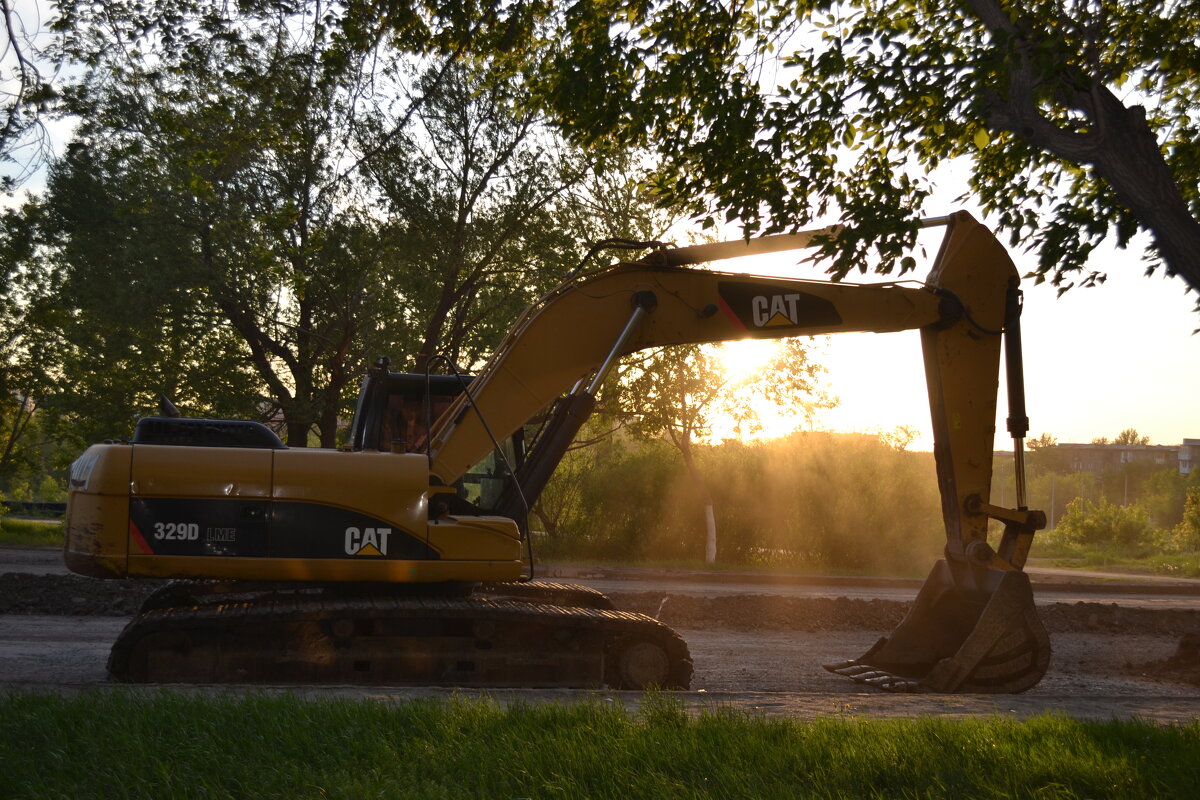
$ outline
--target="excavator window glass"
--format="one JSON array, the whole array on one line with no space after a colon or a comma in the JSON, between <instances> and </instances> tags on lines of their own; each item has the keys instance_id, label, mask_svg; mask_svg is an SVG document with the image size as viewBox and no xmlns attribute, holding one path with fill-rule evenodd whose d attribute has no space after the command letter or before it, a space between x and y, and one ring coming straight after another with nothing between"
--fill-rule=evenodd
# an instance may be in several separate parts
<instances>
[{"instance_id":1,"label":"excavator window glass","mask_svg":"<svg viewBox=\"0 0 1200 800\"><path fill-rule=\"evenodd\" d=\"M515 435L501 442L504 459L499 457L499 451L494 450L470 468L457 483L459 497L483 510L494 510L511 485L512 476L504 461L514 469L518 468L523 459L523 431L519 430Z\"/></svg>"},{"instance_id":2,"label":"excavator window glass","mask_svg":"<svg viewBox=\"0 0 1200 800\"><path fill-rule=\"evenodd\" d=\"M350 443L352 449L425 453L428 444L427 417L435 420L461 392L463 383L455 376L426 376L422 374L396 373L379 369L370 371L364 379L351 428ZM425 401L427 386L430 398L428 408ZM472 377L466 376L463 380L469 385Z\"/></svg>"}]
</instances>

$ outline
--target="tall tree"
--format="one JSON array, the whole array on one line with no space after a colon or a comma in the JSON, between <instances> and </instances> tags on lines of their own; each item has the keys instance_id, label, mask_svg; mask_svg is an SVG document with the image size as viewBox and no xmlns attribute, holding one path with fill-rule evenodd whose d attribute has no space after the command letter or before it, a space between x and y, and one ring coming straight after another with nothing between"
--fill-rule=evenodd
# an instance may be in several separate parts
<instances>
[{"instance_id":1,"label":"tall tree","mask_svg":"<svg viewBox=\"0 0 1200 800\"><path fill-rule=\"evenodd\" d=\"M1058 442L1056 438L1050 434L1044 432L1038 436L1029 438L1026 443L1029 449L1028 460L1030 474L1051 473L1066 473L1070 471L1070 459L1057 448ZM1005 461L1005 468L1011 462Z\"/></svg>"},{"instance_id":2,"label":"tall tree","mask_svg":"<svg viewBox=\"0 0 1200 800\"><path fill-rule=\"evenodd\" d=\"M43 29L42 10L37 3L19 3L14 0L0 0L3 30L0 34L0 161L6 168L0 176L0 189L11 191L34 173L50 154L51 141L44 123L46 115L55 108L58 99L53 79L61 63L61 54L55 52L49 32Z\"/></svg>"},{"instance_id":3,"label":"tall tree","mask_svg":"<svg viewBox=\"0 0 1200 800\"><path fill-rule=\"evenodd\" d=\"M42 379L36 393L41 410L62 421L64 436L81 444L91 439L126 436L136 418L155 408L155 395L163 391L192 413L255 414L257 397L242 349L211 307L197 302L199 292L192 281L180 279L190 257L187 241L169 221L148 211L151 190L104 156L101 148L76 145L52 168L46 200L26 206L36 222L34 247L21 265L26 271L19 284L29 289L24 304L26 327L23 342L15 352L16 361L40 364Z\"/></svg>"},{"instance_id":4,"label":"tall tree","mask_svg":"<svg viewBox=\"0 0 1200 800\"><path fill-rule=\"evenodd\" d=\"M884 271L914 265L903 258L930 190L927 173L952 158L971 164L970 190L1012 236L1038 252L1038 276L1063 288L1104 279L1087 268L1088 255L1108 234L1124 247L1140 229L1151 233L1146 271L1162 267L1200 292L1200 26L1200 2L1191 0L1126 3L1119 0L1040 0L1021 4L992 0L865 0L744 3L668 0L631 5L621 0L581 0L564 11L564 47L541 79L541 89L578 139L591 142L607 139L654 146L667 161L658 183L667 201L687 204L696 213L742 220L747 231L793 229L831 211L853 225L827 247L838 275L865 266L867 252L874 247Z\"/></svg>"},{"instance_id":5,"label":"tall tree","mask_svg":"<svg viewBox=\"0 0 1200 800\"><path fill-rule=\"evenodd\" d=\"M30 434L35 430L34 415L48 383L47 343L41 340L29 315L30 306L45 294L44 274L31 264L30 256L35 245L40 209L35 205L27 203L24 207L8 209L0 217L0 269L4 274L0 289L0 488L13 479L19 470L30 462L29 454L39 443L32 441Z\"/></svg>"},{"instance_id":6,"label":"tall tree","mask_svg":"<svg viewBox=\"0 0 1200 800\"><path fill-rule=\"evenodd\" d=\"M1150 436L1140 435L1135 428L1128 428L1123 430L1114 438L1113 443L1119 445L1150 445Z\"/></svg>"},{"instance_id":7,"label":"tall tree","mask_svg":"<svg viewBox=\"0 0 1200 800\"><path fill-rule=\"evenodd\" d=\"M75 144L54 171L51 203L60 210L56 249L66 286L123 278L118 290L130 296L123 313L140 315L143 325L129 325L123 336L136 337L148 329L178 350L192 321L224 340L212 351L236 355L258 378L243 390L265 416L282 413L290 445L304 445L314 426L327 446L333 445L343 390L358 370L349 362L377 269L370 232L375 223L351 209L352 188L340 167L348 152L359 72L352 63L326 64L330 36L317 7L309 13L228 22L180 48L157 47L140 57L94 45L97 60L74 94L73 109L82 117ZM92 196L95 204L81 205L80 196Z\"/></svg>"},{"instance_id":8,"label":"tall tree","mask_svg":"<svg viewBox=\"0 0 1200 800\"><path fill-rule=\"evenodd\" d=\"M118 430L150 406L152 388L181 394L185 411L255 413L284 423L290 445L304 445L314 429L324 446L333 446L350 381L378 354L444 352L469 367L498 340L511 317L574 266L597 222L569 209L597 172L519 101L519 78L507 63L467 53L467 43L486 42L491 22L441 8L404 35L388 26L359 30L366 8L353 3L240 4L235 10L216 0L187 0L166 4L130 0L106 5L64 4L65 49L88 68L67 96L80 121L75 142L53 167L42 241L31 257L50 270L55 291L38 316L60 353L57 363L86 370L87 361L122 365L114 381L90 380Z\"/></svg>"},{"instance_id":9,"label":"tall tree","mask_svg":"<svg viewBox=\"0 0 1200 800\"><path fill-rule=\"evenodd\" d=\"M405 122L381 107L368 116L362 147L372 155L365 165L388 219L382 234L390 244L388 285L393 288L406 312L393 323L407 332L415 370L422 371L431 355L443 354L469 368L493 347L517 313L565 275L581 248L575 232L558 219L560 208L572 198L588 173L587 165L546 128L536 110L516 99L516 84L485 64L483 72L457 64L424 71L414 87L423 100Z\"/></svg>"}]
</instances>

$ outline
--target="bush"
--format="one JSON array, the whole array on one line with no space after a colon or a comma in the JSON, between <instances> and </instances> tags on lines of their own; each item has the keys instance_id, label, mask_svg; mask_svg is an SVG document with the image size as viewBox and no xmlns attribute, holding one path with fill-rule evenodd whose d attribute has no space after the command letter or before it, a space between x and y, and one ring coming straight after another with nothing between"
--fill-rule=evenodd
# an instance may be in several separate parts
<instances>
[{"instance_id":1,"label":"bush","mask_svg":"<svg viewBox=\"0 0 1200 800\"><path fill-rule=\"evenodd\" d=\"M1124 506L1114 504L1103 498L1097 504L1082 498L1077 498L1068 504L1065 512L1056 529L1067 543L1082 545L1112 545L1122 549L1132 549L1154 545L1159 532L1153 526L1146 510L1138 505Z\"/></svg>"},{"instance_id":2,"label":"bush","mask_svg":"<svg viewBox=\"0 0 1200 800\"><path fill-rule=\"evenodd\" d=\"M27 480L21 479L9 481L5 493L8 499L15 502L32 502L34 499L32 491Z\"/></svg>"},{"instance_id":3,"label":"bush","mask_svg":"<svg viewBox=\"0 0 1200 800\"><path fill-rule=\"evenodd\" d=\"M52 475L44 475L38 486L37 495L36 499L41 502L52 503L59 503L66 502L67 498L67 491Z\"/></svg>"},{"instance_id":4,"label":"bush","mask_svg":"<svg viewBox=\"0 0 1200 800\"><path fill-rule=\"evenodd\" d=\"M897 451L874 435L800 433L751 447L729 443L712 449L704 463L711 480L720 521L718 539L723 559L732 561L789 563L793 567L893 573L922 572L941 551L945 538L932 455Z\"/></svg>"},{"instance_id":5,"label":"bush","mask_svg":"<svg viewBox=\"0 0 1200 800\"><path fill-rule=\"evenodd\" d=\"M800 433L774 441L694 446L696 458L712 498L717 519L718 561L727 564L914 574L922 573L940 552L945 540L932 454L903 452L867 435ZM640 441L619 437L611 441L570 453L544 494L557 511L538 554L548 559L583 558L696 562L704 557L705 528L703 500L676 451L667 441Z\"/></svg>"},{"instance_id":6,"label":"bush","mask_svg":"<svg viewBox=\"0 0 1200 800\"><path fill-rule=\"evenodd\" d=\"M1200 550L1200 487L1188 491L1181 521L1174 530L1175 541L1180 550L1189 551L1195 551Z\"/></svg>"}]
</instances>

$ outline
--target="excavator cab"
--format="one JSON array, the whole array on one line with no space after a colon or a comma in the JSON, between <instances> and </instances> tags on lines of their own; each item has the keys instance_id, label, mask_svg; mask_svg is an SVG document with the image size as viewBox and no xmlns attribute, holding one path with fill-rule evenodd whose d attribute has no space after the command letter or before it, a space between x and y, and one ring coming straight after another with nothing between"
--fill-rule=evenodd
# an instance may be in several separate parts
<instances>
[{"instance_id":1,"label":"excavator cab","mask_svg":"<svg viewBox=\"0 0 1200 800\"><path fill-rule=\"evenodd\" d=\"M392 372L387 358L380 358L363 378L350 431L348 450L427 454L429 426L458 398L470 388L473 375L446 375ZM453 484L454 493L439 494L439 500L448 503L448 511L473 515L495 511L504 497L511 493L514 481L512 471L519 470L524 463L526 451L523 428L519 428L466 470ZM525 529L522 509L514 509L508 513Z\"/></svg>"},{"instance_id":2,"label":"excavator cab","mask_svg":"<svg viewBox=\"0 0 1200 800\"><path fill-rule=\"evenodd\" d=\"M392 372L387 358L381 358L364 376L351 426L348 446L350 450L408 453L425 453L428 448L428 430L432 420L440 416L471 382L471 376L415 374Z\"/></svg>"}]
</instances>

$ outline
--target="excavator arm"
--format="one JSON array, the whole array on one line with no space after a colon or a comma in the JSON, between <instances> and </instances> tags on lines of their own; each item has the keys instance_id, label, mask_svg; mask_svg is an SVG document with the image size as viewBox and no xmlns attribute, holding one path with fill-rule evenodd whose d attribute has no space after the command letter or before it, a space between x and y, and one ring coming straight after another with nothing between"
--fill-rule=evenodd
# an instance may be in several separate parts
<instances>
[{"instance_id":1,"label":"excavator arm","mask_svg":"<svg viewBox=\"0 0 1200 800\"><path fill-rule=\"evenodd\" d=\"M510 497L501 512L516 516L535 499L592 408L605 375L621 356L649 347L861 331L920 330L935 443L935 458L947 538L944 560L936 564L904 624L860 658L828 667L857 681L895 691L1021 691L1039 682L1049 662L1049 642L1035 612L1028 579L1021 570L1034 532L1045 524L1042 514L1024 508L1003 509L990 504L994 426L1003 340L1008 339L1010 400L1017 408L1009 418L1019 456L1025 431L1023 401L1013 395L1020 385L1018 273L1004 248L987 229L963 211L946 218L947 232L925 286L841 284L749 276L690 268L686 265L758 252L809 246L813 233L661 251L558 288L523 315L471 386L433 425L429 455L432 481L452 484L493 447L492 433L505 438L554 403L555 414L517 478L524 484L524 498ZM988 544L989 521L995 519L1006 525L998 550Z\"/></svg>"}]
</instances>

